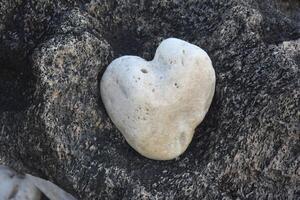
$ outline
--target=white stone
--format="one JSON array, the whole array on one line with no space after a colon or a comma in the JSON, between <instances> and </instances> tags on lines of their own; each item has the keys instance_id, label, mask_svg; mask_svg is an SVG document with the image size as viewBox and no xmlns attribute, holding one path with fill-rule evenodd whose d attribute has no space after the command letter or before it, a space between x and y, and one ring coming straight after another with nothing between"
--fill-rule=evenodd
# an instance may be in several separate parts
<instances>
[{"instance_id":1,"label":"white stone","mask_svg":"<svg viewBox=\"0 0 300 200\"><path fill-rule=\"evenodd\" d=\"M26 179L28 180L34 185L46 196L51 200L76 200L76 198L71 195L60 188L56 185L52 183L49 181L47 181L38 177L33 176L28 174L26 174Z\"/></svg>"},{"instance_id":2,"label":"white stone","mask_svg":"<svg viewBox=\"0 0 300 200\"><path fill-rule=\"evenodd\" d=\"M107 112L113 122L123 135L128 143L137 151L144 156L152 159L161 160L167 160L175 158L184 152L190 143L194 134L194 129L200 124L207 112L211 103L214 94L215 86L215 73L210 59L206 52L197 46L176 38L170 38L163 41L157 49L153 61L148 61L136 56L124 56L116 59L109 65L104 74L101 81L101 96Z\"/></svg>"},{"instance_id":3,"label":"white stone","mask_svg":"<svg viewBox=\"0 0 300 200\"><path fill-rule=\"evenodd\" d=\"M4 200L8 199L15 200L26 200L24 199L33 200L41 200L42 193L47 196L49 200L77 200L73 196L67 193L54 184L50 182L45 180L28 174L24 175L17 174L14 170L0 164L0 200Z\"/></svg>"},{"instance_id":4,"label":"white stone","mask_svg":"<svg viewBox=\"0 0 300 200\"><path fill-rule=\"evenodd\" d=\"M0 199L2 200L9 199L22 200L20 199L40 200L41 198L41 192L23 176L17 174L16 172L9 168L5 166L0 165Z\"/></svg>"}]
</instances>

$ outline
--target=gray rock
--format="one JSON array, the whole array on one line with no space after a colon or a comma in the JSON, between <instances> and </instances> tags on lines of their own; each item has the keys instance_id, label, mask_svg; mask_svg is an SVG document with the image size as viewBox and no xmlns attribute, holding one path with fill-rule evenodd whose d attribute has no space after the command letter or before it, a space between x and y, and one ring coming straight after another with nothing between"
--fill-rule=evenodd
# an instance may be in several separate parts
<instances>
[{"instance_id":1,"label":"gray rock","mask_svg":"<svg viewBox=\"0 0 300 200\"><path fill-rule=\"evenodd\" d=\"M192 1L174 0L166 1L102 0L71 1L65 0L52 1L22 0L7 1L1 0L0 6L0 163L50 180L80 199L297 199L299 195L299 119L300 75L299 71L300 57L300 32L297 18L275 6L274 0L259 1L217 0ZM155 49L161 40L170 37L177 37L202 47L210 56L216 72L216 93L210 109L202 124L197 128L193 141L185 153L176 160L168 161L153 161L138 155L126 142L106 114L99 95L99 80L106 66L116 57L128 54L138 55L149 60L153 57Z\"/></svg>"}]
</instances>

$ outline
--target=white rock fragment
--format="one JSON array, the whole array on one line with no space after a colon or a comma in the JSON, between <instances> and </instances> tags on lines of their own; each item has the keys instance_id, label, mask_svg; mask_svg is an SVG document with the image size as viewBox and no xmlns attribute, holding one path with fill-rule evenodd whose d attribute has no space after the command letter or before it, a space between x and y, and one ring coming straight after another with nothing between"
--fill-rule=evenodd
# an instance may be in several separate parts
<instances>
[{"instance_id":1,"label":"white rock fragment","mask_svg":"<svg viewBox=\"0 0 300 200\"><path fill-rule=\"evenodd\" d=\"M0 199L2 200L11 199L20 200L25 199L36 200L40 200L41 198L41 192L23 176L19 175L14 171L6 166L0 165Z\"/></svg>"},{"instance_id":2,"label":"white rock fragment","mask_svg":"<svg viewBox=\"0 0 300 200\"><path fill-rule=\"evenodd\" d=\"M60 188L54 184L50 182L45 180L38 177L32 176L28 174L26 174L26 179L27 179L34 185L46 196L51 200L76 200L73 196L68 193L67 193Z\"/></svg>"},{"instance_id":3,"label":"white rock fragment","mask_svg":"<svg viewBox=\"0 0 300 200\"><path fill-rule=\"evenodd\" d=\"M101 81L101 96L107 112L114 123L121 132L129 144L137 151L144 156L152 159L163 160L173 159L183 153L191 142L195 129L203 119L209 108L214 94L215 86L215 73L210 59L206 52L199 47L179 39L170 38L165 40L160 44L152 61L147 61L139 57L133 56L124 56L116 59L109 65L104 74Z\"/></svg>"},{"instance_id":4,"label":"white rock fragment","mask_svg":"<svg viewBox=\"0 0 300 200\"><path fill-rule=\"evenodd\" d=\"M5 166L0 165L0 200L4 200L8 199L15 200L26 200L24 199L33 200L41 200L42 193L51 200L76 200L75 198L61 189L57 186L50 182L40 178L32 176L28 174L24 176L18 174L13 170Z\"/></svg>"}]
</instances>

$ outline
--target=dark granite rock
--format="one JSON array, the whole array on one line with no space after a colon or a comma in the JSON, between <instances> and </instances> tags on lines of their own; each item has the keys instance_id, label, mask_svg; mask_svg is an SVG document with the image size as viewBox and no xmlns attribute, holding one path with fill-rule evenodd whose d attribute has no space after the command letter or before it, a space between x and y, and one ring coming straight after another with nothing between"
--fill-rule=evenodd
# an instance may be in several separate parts
<instances>
[{"instance_id":1,"label":"dark granite rock","mask_svg":"<svg viewBox=\"0 0 300 200\"><path fill-rule=\"evenodd\" d=\"M278 8L278 2L269 0L261 2L255 1L221 0L187 1L181 0L159 1L115 0L69 1L58 0L54 1L20 0L8 1L0 0L0 163L9 165L21 171L37 175L50 180L80 199L299 199L300 159L299 135L300 61L300 35L299 24L295 17ZM192 143L185 153L177 159L170 161L154 161L142 157L129 146L109 119L101 102L98 83L103 71L111 60L121 55L132 54L151 59L157 46L161 40L168 37L177 37L198 45L207 51L213 62L217 76L216 92L212 106L204 121L198 128Z\"/></svg>"}]
</instances>

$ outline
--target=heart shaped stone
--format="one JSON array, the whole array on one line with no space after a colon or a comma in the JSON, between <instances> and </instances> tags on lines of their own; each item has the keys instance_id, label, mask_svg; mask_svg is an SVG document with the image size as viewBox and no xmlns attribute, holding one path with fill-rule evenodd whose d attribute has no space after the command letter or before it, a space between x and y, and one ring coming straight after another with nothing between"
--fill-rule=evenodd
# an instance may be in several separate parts
<instances>
[{"instance_id":1,"label":"heart shaped stone","mask_svg":"<svg viewBox=\"0 0 300 200\"><path fill-rule=\"evenodd\" d=\"M101 96L107 112L113 122L123 135L128 143L137 151L144 156L152 159L161 160L167 160L175 158L184 152L190 143L194 134L194 130L202 121L208 110L212 100L215 88L215 73L210 59L206 52L197 46L176 38L170 38L163 41L157 49L153 61L148 61L136 56L125 56L115 59L107 68L101 80Z\"/></svg>"}]
</instances>

